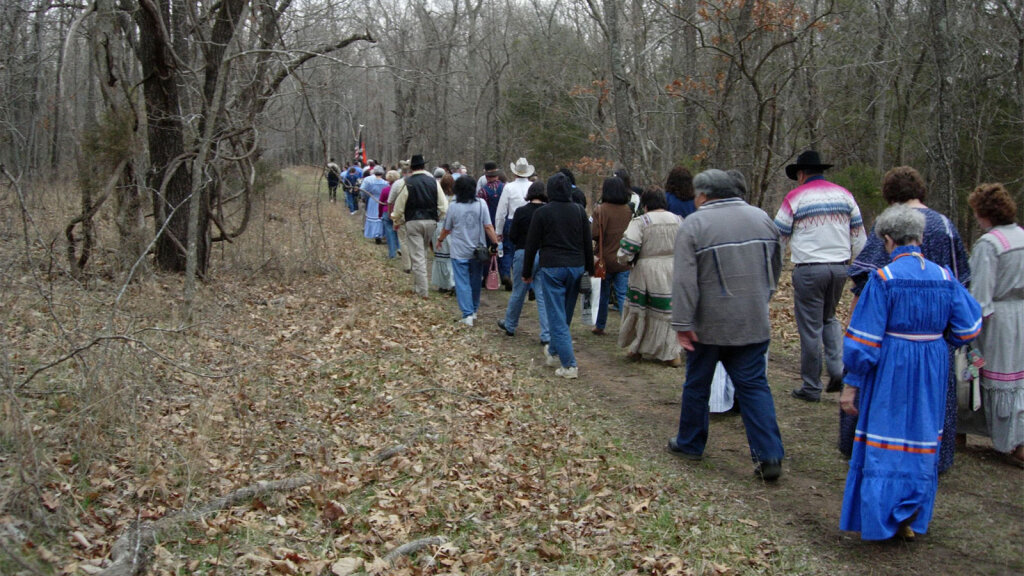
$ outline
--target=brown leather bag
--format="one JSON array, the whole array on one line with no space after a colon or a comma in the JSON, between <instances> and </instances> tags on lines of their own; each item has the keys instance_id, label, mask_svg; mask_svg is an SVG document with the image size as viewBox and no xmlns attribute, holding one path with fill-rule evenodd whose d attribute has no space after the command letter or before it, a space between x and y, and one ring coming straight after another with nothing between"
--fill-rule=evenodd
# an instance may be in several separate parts
<instances>
[{"instance_id":1,"label":"brown leather bag","mask_svg":"<svg viewBox=\"0 0 1024 576\"><path fill-rule=\"evenodd\" d=\"M594 278L604 279L606 276L606 267L603 258L603 245L604 227L602 223L598 237L598 253L595 257L594 272L592 276ZM602 217L599 214L599 219Z\"/></svg>"}]
</instances>

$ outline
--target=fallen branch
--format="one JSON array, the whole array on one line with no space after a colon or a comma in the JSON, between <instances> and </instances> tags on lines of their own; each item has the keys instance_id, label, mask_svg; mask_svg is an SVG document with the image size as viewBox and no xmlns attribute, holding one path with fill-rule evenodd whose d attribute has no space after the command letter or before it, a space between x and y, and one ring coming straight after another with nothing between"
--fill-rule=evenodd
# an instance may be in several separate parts
<instances>
[{"instance_id":1,"label":"fallen branch","mask_svg":"<svg viewBox=\"0 0 1024 576\"><path fill-rule=\"evenodd\" d=\"M374 459L377 463L381 463L407 450L409 448L404 444L398 444L380 452Z\"/></svg>"},{"instance_id":2,"label":"fallen branch","mask_svg":"<svg viewBox=\"0 0 1024 576\"><path fill-rule=\"evenodd\" d=\"M412 554L426 547L444 545L448 540L442 536L434 536L420 539L404 544L394 549L385 556L384 560L390 563L395 561L398 557Z\"/></svg>"},{"instance_id":3,"label":"fallen branch","mask_svg":"<svg viewBox=\"0 0 1024 576\"><path fill-rule=\"evenodd\" d=\"M175 512L153 522L136 521L117 540L110 549L111 564L101 572L99 576L134 576L144 573L152 556L152 551L159 533L183 524L197 520L216 512L267 493L289 491L316 482L317 476L303 475L274 481L262 481L239 489L197 508Z\"/></svg>"},{"instance_id":4,"label":"fallen branch","mask_svg":"<svg viewBox=\"0 0 1024 576\"><path fill-rule=\"evenodd\" d=\"M394 402L396 399L407 396L432 392L441 392L490 405L492 402L485 398L479 396L462 393L439 386L408 391L397 395L386 403Z\"/></svg>"}]
</instances>

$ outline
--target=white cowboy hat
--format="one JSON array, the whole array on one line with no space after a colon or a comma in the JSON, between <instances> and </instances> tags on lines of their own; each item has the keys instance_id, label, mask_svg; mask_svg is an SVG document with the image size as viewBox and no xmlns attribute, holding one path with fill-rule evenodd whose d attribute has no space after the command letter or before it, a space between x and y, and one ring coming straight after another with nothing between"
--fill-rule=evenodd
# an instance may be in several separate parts
<instances>
[{"instance_id":1,"label":"white cowboy hat","mask_svg":"<svg viewBox=\"0 0 1024 576\"><path fill-rule=\"evenodd\" d=\"M528 178L533 175L535 171L535 167L529 164L525 158L521 156L514 164L510 164L510 168L512 173L519 177Z\"/></svg>"}]
</instances>

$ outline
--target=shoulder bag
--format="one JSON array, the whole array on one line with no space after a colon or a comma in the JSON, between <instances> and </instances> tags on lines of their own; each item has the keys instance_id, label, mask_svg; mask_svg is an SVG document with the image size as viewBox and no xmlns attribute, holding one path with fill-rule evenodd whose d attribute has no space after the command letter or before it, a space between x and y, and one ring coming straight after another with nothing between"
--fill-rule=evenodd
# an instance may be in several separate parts
<instances>
[{"instance_id":1,"label":"shoulder bag","mask_svg":"<svg viewBox=\"0 0 1024 576\"><path fill-rule=\"evenodd\" d=\"M474 259L480 262L489 262L492 256L486 243L481 243L474 247L473 254ZM486 205L479 197L477 200L477 206L486 211Z\"/></svg>"},{"instance_id":2,"label":"shoulder bag","mask_svg":"<svg viewBox=\"0 0 1024 576\"><path fill-rule=\"evenodd\" d=\"M605 279L606 275L606 267L603 258L603 238L605 231L605 227L603 223L603 217L605 211L601 210L598 216L599 231L598 238L598 252L595 259L593 278Z\"/></svg>"}]
</instances>

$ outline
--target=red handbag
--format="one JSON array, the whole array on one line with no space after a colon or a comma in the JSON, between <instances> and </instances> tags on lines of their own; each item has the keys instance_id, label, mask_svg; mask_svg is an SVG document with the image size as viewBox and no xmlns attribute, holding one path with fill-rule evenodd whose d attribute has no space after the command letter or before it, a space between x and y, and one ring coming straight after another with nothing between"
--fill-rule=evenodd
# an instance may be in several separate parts
<instances>
[{"instance_id":1,"label":"red handbag","mask_svg":"<svg viewBox=\"0 0 1024 576\"><path fill-rule=\"evenodd\" d=\"M500 286L500 279L498 269L497 254L492 254L488 273L486 279L485 287L489 290L497 290Z\"/></svg>"}]
</instances>

